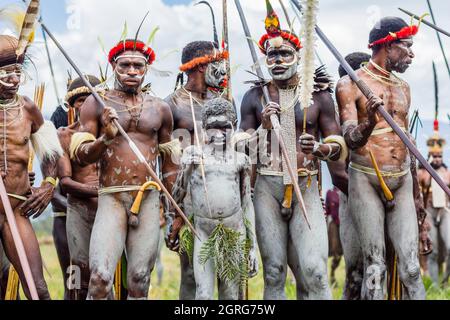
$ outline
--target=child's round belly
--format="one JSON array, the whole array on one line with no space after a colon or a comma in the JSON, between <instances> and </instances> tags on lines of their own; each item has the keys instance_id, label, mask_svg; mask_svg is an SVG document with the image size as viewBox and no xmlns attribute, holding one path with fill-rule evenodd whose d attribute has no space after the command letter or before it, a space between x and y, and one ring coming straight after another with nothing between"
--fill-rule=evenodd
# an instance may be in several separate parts
<instances>
[{"instance_id":1,"label":"child's round belly","mask_svg":"<svg viewBox=\"0 0 450 320\"><path fill-rule=\"evenodd\" d=\"M241 210L240 190L236 186L232 186L225 184L222 182L223 186L211 188L208 182L208 193L207 196L203 184L197 188L199 189L191 193L193 209L195 215L207 218L220 219L229 217L235 214Z\"/></svg>"}]
</instances>

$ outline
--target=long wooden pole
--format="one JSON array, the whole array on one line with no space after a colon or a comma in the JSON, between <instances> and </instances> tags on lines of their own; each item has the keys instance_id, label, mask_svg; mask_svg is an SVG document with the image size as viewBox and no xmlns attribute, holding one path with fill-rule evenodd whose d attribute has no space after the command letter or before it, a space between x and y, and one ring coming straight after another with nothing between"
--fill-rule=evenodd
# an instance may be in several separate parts
<instances>
[{"instance_id":1,"label":"long wooden pole","mask_svg":"<svg viewBox=\"0 0 450 320\"><path fill-rule=\"evenodd\" d=\"M420 19L422 18L404 9L400 8L397 8L401 11L413 18L420 21L426 25L443 34L449 37L450 37L450 33L434 24L429 22L426 20Z\"/></svg>"},{"instance_id":2,"label":"long wooden pole","mask_svg":"<svg viewBox=\"0 0 450 320\"><path fill-rule=\"evenodd\" d=\"M309 222L306 208L301 192L300 188L298 184L298 175L293 169L287 150L285 143L281 134L281 126L278 118L276 115L272 115L271 120L273 128L281 147L282 154L285 160L288 172L293 184L295 192L303 213L304 217L309 228L311 231L311 226ZM235 0L236 7L238 11L247 40L258 78L265 79L260 66L258 63L258 59L253 41L252 40L250 31L241 5L239 0ZM271 103L269 92L266 86L263 86L262 89L264 97L266 103Z\"/></svg>"},{"instance_id":3,"label":"long wooden pole","mask_svg":"<svg viewBox=\"0 0 450 320\"><path fill-rule=\"evenodd\" d=\"M382 105L377 110L398 136L409 150L430 174L433 178L441 187L445 191L448 196L450 196L450 189L428 162L421 154L405 133L397 124L388 112L387 112ZM328 48L358 87L367 99L370 99L374 94L364 81L361 80L356 73L318 26L316 26L316 30L317 34L322 41ZM296 6L299 11L301 11L301 6L298 0L290 0Z\"/></svg>"},{"instance_id":4,"label":"long wooden pole","mask_svg":"<svg viewBox=\"0 0 450 320\"><path fill-rule=\"evenodd\" d=\"M127 133L116 119L113 122L122 136L124 137L132 151L142 164L144 164L147 170L151 177L155 182L159 184L162 190L172 204L176 211L182 218L186 224L191 230L196 237L200 239L200 238L194 227L173 198L158 176L148 163L142 153L138 148L136 144L131 139ZM106 104L80 70L71 58L53 35L41 20L41 26L43 29L49 36L64 56L69 63L74 69L86 87L88 87L96 101L100 105L102 109L106 107Z\"/></svg>"},{"instance_id":5,"label":"long wooden pole","mask_svg":"<svg viewBox=\"0 0 450 320\"><path fill-rule=\"evenodd\" d=\"M230 49L229 37L228 18L228 11L227 0L223 0L222 2L223 16L223 34L224 50L228 51L229 53ZM231 61L230 54L228 55L227 64L227 100L232 101L231 70Z\"/></svg>"},{"instance_id":6,"label":"long wooden pole","mask_svg":"<svg viewBox=\"0 0 450 320\"><path fill-rule=\"evenodd\" d=\"M449 77L450 75L450 68L449 64L445 51L441 37L440 33L437 30L436 33L440 47L444 60L448 73ZM436 22L435 18L431 4L430 0L427 0L428 8L429 6L430 14L434 25L435 24L436 26Z\"/></svg>"},{"instance_id":7,"label":"long wooden pole","mask_svg":"<svg viewBox=\"0 0 450 320\"><path fill-rule=\"evenodd\" d=\"M14 243L19 259L22 269L32 300L39 300L39 298L35 284L33 275L28 260L23 242L18 229L17 224L13 210L4 184L3 178L0 174L0 195L3 205L8 223Z\"/></svg>"}]
</instances>

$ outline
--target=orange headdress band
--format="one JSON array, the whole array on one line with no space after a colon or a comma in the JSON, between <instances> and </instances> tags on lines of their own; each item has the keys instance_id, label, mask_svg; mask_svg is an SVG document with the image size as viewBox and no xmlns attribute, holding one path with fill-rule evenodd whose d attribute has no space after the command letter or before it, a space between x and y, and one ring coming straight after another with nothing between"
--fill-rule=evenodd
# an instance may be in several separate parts
<instances>
[{"instance_id":1,"label":"orange headdress band","mask_svg":"<svg viewBox=\"0 0 450 320\"><path fill-rule=\"evenodd\" d=\"M201 65L205 65L210 63L224 60L229 58L229 52L227 51L223 51L218 53L204 56L196 58L180 66L180 71L185 72L186 72L195 68Z\"/></svg>"}]
</instances>

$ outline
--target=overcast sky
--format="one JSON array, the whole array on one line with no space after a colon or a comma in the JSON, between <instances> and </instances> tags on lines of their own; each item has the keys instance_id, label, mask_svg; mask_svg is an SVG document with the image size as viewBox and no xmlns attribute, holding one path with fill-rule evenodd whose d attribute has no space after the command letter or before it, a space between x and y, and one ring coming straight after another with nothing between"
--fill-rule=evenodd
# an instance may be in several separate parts
<instances>
[{"instance_id":1,"label":"overcast sky","mask_svg":"<svg viewBox=\"0 0 450 320\"><path fill-rule=\"evenodd\" d=\"M129 36L133 37L139 23L146 12L150 13L141 33L141 38L145 42L153 29L159 25L160 29L152 46L158 55L155 65L158 69L173 71L171 78L160 78L150 75L148 79L157 95L163 98L173 90L177 71L180 64L181 49L189 42L195 40L212 40L212 27L210 14L206 6L192 6L197 1L177 0L64 0L41 0L43 17L45 22L79 66L83 72L98 75L98 63L106 67L106 59L97 39L101 38L108 51L119 39L123 29L124 21L128 24ZM367 47L369 31L380 17L393 15L402 17L409 23L410 19L396 8L400 6L420 15L429 11L425 0L374 0L370 1L356 0L320 0L319 25L344 56L353 51L368 51ZM448 130L450 125L446 115L450 112L450 81L437 40L435 31L423 25L415 39L414 49L416 56L413 65L402 77L411 84L412 92L412 108L419 108L422 118L432 119L434 112L434 95L432 69L432 61L436 61L440 83L441 124ZM232 80L234 96L239 103L248 86L242 83L252 78L246 71L252 65L247 45L233 0L229 0L229 22L232 64L237 68ZM55 109L56 101L41 35L39 30L36 42L30 52L37 67L37 73L31 69L31 74L34 79L23 88L21 93L31 95L37 81L47 83L44 112L47 116ZM249 23L253 38L258 40L264 32L265 0L241 0ZM55 68L60 95L64 97L66 86L68 65L54 45L50 43L50 49ZM450 11L450 2L446 0L431 0L437 22L443 29L450 30L450 21L447 16ZM338 65L333 57L322 44L318 42L318 51L329 71L336 79ZM215 10L219 31L222 25L221 0L209 0ZM271 0L282 21L282 25L287 28L278 0ZM22 2L18 0L0 0L0 8L7 4ZM444 36L445 51L450 52L450 40ZM432 129L428 128L419 137L423 146L425 135ZM288 0L283 0L287 5L292 19L294 14ZM295 29L298 33L300 29L297 22ZM0 23L0 27L4 32L4 27Z\"/></svg>"}]
</instances>

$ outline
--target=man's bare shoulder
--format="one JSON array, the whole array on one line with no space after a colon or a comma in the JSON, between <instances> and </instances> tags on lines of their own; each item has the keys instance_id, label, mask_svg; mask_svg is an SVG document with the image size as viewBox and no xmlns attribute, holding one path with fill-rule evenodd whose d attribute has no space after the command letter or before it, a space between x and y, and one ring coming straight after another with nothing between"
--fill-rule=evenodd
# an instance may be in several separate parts
<instances>
[{"instance_id":1,"label":"man's bare shoulder","mask_svg":"<svg viewBox=\"0 0 450 320\"><path fill-rule=\"evenodd\" d=\"M37 106L29 97L25 96L21 96L23 104L23 109L29 114L33 116L34 115L41 114L41 113Z\"/></svg>"},{"instance_id":2,"label":"man's bare shoulder","mask_svg":"<svg viewBox=\"0 0 450 320\"><path fill-rule=\"evenodd\" d=\"M175 100L177 93L180 89L178 89L167 96L164 100L170 107L173 110L176 106Z\"/></svg>"},{"instance_id":3,"label":"man's bare shoulder","mask_svg":"<svg viewBox=\"0 0 450 320\"><path fill-rule=\"evenodd\" d=\"M92 94L85 100L81 113L86 115L87 114L91 116L98 116L101 114L102 108ZM108 97L109 96L109 92L107 91L103 94Z\"/></svg>"},{"instance_id":4,"label":"man's bare shoulder","mask_svg":"<svg viewBox=\"0 0 450 320\"><path fill-rule=\"evenodd\" d=\"M336 87L336 93L339 94L343 93L344 90L352 90L355 88L355 84L352 80L347 74L346 76L345 76L338 80Z\"/></svg>"},{"instance_id":5,"label":"man's bare shoulder","mask_svg":"<svg viewBox=\"0 0 450 320\"><path fill-rule=\"evenodd\" d=\"M77 132L73 128L73 124L72 126L66 127L62 127L57 130L58 140L59 138L60 143L63 148L65 152L69 152L68 151L71 141L73 134Z\"/></svg>"},{"instance_id":6,"label":"man's bare shoulder","mask_svg":"<svg viewBox=\"0 0 450 320\"><path fill-rule=\"evenodd\" d=\"M317 91L313 93L313 100L315 105L317 105L321 109L329 107L333 109L334 111L334 103L333 98L330 92L328 91Z\"/></svg>"}]
</instances>

